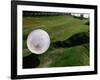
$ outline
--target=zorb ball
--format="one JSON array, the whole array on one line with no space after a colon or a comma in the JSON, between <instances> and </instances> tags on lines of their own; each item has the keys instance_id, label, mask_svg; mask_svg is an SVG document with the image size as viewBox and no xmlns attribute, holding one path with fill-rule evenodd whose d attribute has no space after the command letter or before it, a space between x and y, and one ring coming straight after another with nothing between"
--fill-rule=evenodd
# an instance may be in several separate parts
<instances>
[{"instance_id":1,"label":"zorb ball","mask_svg":"<svg viewBox=\"0 0 100 80\"><path fill-rule=\"evenodd\" d=\"M50 38L47 32L41 29L36 29L38 30L34 30L28 35L27 42L27 46L29 50L33 53L37 54L41 54L47 51L50 45Z\"/></svg>"}]
</instances>

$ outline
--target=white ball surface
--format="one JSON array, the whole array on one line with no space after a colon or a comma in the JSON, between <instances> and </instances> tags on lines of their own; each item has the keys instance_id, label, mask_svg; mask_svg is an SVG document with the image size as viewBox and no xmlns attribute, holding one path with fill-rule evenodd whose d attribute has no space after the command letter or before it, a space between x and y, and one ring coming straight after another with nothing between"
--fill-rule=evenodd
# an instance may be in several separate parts
<instances>
[{"instance_id":1,"label":"white ball surface","mask_svg":"<svg viewBox=\"0 0 100 80\"><path fill-rule=\"evenodd\" d=\"M45 52L45 50L46 52L50 45L50 38L47 32L41 29L36 29L38 30L34 30L28 35L27 42L27 46L29 50L33 53L37 54L41 54Z\"/></svg>"}]
</instances>

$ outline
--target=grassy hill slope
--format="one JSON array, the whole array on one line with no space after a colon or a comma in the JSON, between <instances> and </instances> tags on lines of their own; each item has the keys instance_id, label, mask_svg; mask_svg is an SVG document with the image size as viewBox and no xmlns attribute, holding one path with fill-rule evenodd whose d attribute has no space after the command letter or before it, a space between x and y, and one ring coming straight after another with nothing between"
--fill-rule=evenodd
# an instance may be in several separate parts
<instances>
[{"instance_id":1,"label":"grassy hill slope","mask_svg":"<svg viewBox=\"0 0 100 80\"><path fill-rule=\"evenodd\" d=\"M49 35L51 40L51 43L58 41L62 41L69 38L73 35L74 35L78 33L84 32L88 32L89 30L89 26L85 24L87 21L87 19L79 20L81 19L74 18L71 16L66 16L62 15L64 16L43 16L27 17L23 17L23 56L25 57L31 54L32 54L27 48L26 42L28 34L32 31L36 29L42 29L48 32ZM77 45L79 46L73 46L69 48L53 48L52 44L47 51L41 55L38 56L39 60L40 60L40 64L36 67L53 67L70 66L82 66L89 65L89 51L87 47L86 49L86 45L88 48L89 43L85 43L87 44Z\"/></svg>"}]
</instances>

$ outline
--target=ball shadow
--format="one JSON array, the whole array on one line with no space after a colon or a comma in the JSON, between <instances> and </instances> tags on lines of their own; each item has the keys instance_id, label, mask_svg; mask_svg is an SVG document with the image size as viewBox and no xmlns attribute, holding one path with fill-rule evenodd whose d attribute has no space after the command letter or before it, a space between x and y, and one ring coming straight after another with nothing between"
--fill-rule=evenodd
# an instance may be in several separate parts
<instances>
[{"instance_id":1,"label":"ball shadow","mask_svg":"<svg viewBox=\"0 0 100 80\"><path fill-rule=\"evenodd\" d=\"M40 63L40 59L39 61L38 55L31 53L33 54L28 55L30 56L23 57L23 66L24 70L26 68L36 68Z\"/></svg>"}]
</instances>

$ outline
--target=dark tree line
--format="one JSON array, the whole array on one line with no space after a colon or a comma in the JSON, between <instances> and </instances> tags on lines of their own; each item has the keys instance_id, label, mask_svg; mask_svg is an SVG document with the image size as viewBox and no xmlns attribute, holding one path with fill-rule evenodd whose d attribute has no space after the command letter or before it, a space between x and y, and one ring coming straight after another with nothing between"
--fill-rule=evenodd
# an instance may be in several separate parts
<instances>
[{"instance_id":1,"label":"dark tree line","mask_svg":"<svg viewBox=\"0 0 100 80\"><path fill-rule=\"evenodd\" d=\"M56 15L54 16L65 15L71 15L71 13L67 13L57 12L41 12L33 11L35 12L31 11L23 11L23 16L49 16Z\"/></svg>"}]
</instances>

